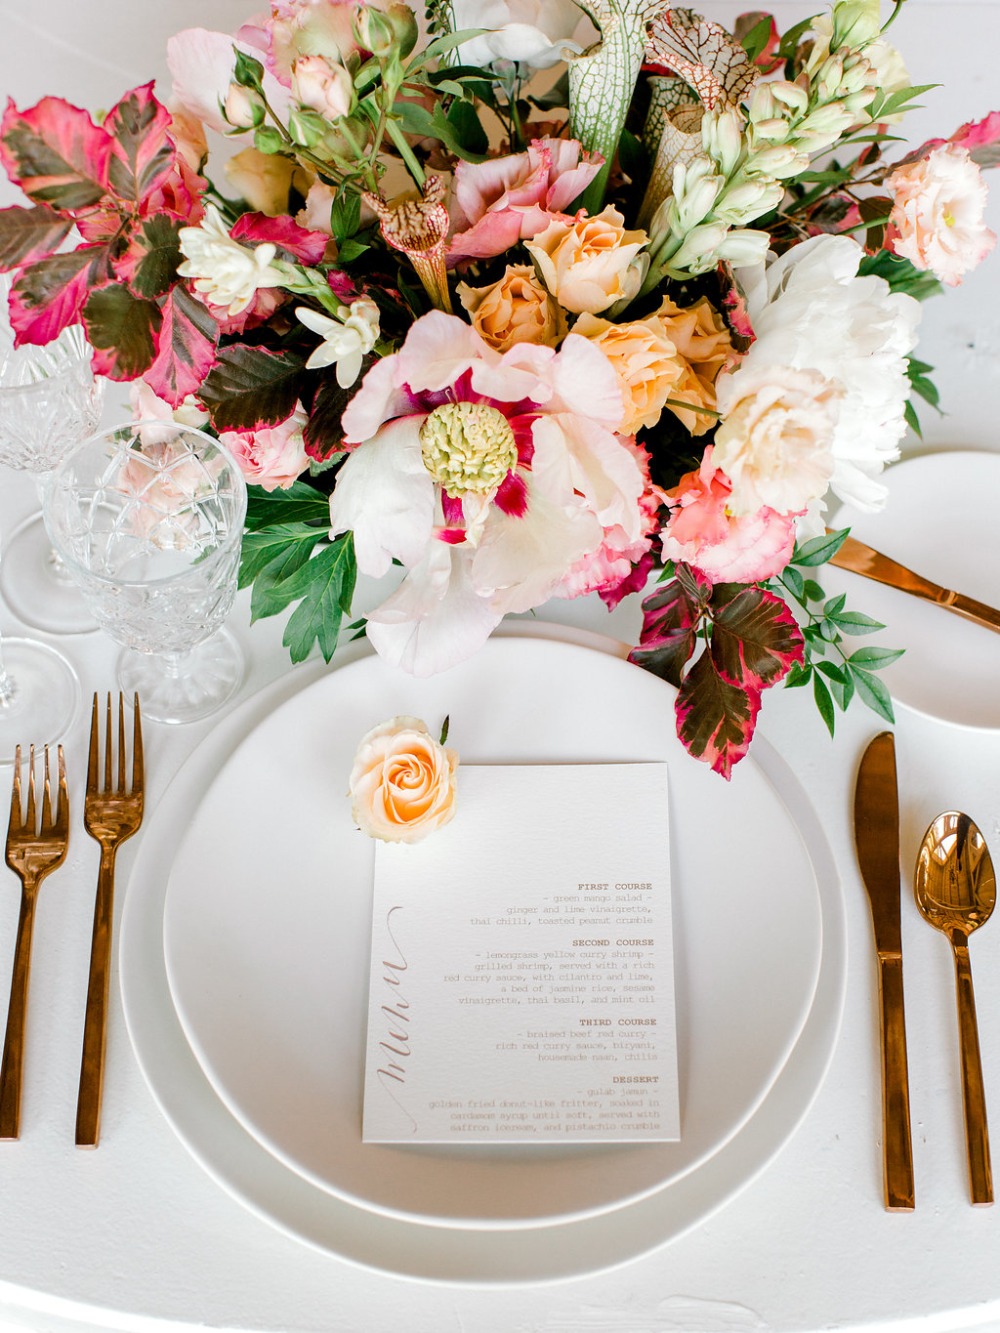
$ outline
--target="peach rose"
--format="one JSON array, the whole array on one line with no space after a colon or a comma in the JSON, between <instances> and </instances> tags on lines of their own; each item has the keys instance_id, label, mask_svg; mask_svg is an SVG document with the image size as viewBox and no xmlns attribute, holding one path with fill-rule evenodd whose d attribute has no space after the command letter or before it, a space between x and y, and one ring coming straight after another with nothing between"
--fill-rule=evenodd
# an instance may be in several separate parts
<instances>
[{"instance_id":1,"label":"peach rose","mask_svg":"<svg viewBox=\"0 0 1000 1333\"><path fill-rule=\"evenodd\" d=\"M409 716L398 716L373 728L362 738L355 756L349 783L353 819L366 835L385 842L415 843L450 822L455 813L457 753L434 740L423 721Z\"/></svg>"},{"instance_id":2,"label":"peach rose","mask_svg":"<svg viewBox=\"0 0 1000 1333\"><path fill-rule=\"evenodd\" d=\"M533 268L528 265L509 266L500 280L486 287L473 288L463 283L457 289L462 304L469 314L473 328L495 349L503 353L518 343L531 343L555 347L567 334L567 321L561 307L538 280Z\"/></svg>"},{"instance_id":3,"label":"peach rose","mask_svg":"<svg viewBox=\"0 0 1000 1333\"><path fill-rule=\"evenodd\" d=\"M640 254L649 239L644 231L625 231L623 215L609 205L598 215L590 217L581 212L575 219L558 219L524 245L534 259L543 282L564 308L574 313L598 314L620 299L630 299L637 294L648 267L648 255Z\"/></svg>"},{"instance_id":4,"label":"peach rose","mask_svg":"<svg viewBox=\"0 0 1000 1333\"><path fill-rule=\"evenodd\" d=\"M954 286L992 250L997 236L984 225L987 190L980 169L966 148L948 142L924 157L896 168L885 181L893 203L886 240L887 248L910 260L920 271L930 271L946 285Z\"/></svg>"},{"instance_id":5,"label":"peach rose","mask_svg":"<svg viewBox=\"0 0 1000 1333\"><path fill-rule=\"evenodd\" d=\"M672 403L669 407L691 434L697 436L703 434L716 423L711 413L716 409L716 381L720 371L736 358L729 331L722 318L706 298L701 296L693 305L681 308L668 298L664 299L657 313L667 336L673 342L684 371L670 396L678 402L692 404L690 409L678 407ZM709 411L697 411L699 407Z\"/></svg>"},{"instance_id":6,"label":"peach rose","mask_svg":"<svg viewBox=\"0 0 1000 1333\"><path fill-rule=\"evenodd\" d=\"M616 324L589 314L582 314L572 330L598 345L614 367L623 394L624 414L618 430L625 435L633 435L641 429L654 426L659 419L667 400L688 368L678 356L676 346L667 335L663 321L655 314L640 321Z\"/></svg>"}]
</instances>

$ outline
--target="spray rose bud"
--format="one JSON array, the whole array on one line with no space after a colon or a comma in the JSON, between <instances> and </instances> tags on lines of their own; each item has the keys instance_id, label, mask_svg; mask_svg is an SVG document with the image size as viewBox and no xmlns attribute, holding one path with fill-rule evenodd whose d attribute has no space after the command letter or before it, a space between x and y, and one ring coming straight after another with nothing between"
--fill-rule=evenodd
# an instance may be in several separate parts
<instances>
[{"instance_id":1,"label":"spray rose bud","mask_svg":"<svg viewBox=\"0 0 1000 1333\"><path fill-rule=\"evenodd\" d=\"M257 128L263 123L265 111L262 99L256 91L232 82L229 87L225 101L222 105L222 113L226 121L235 129L244 130Z\"/></svg>"},{"instance_id":2,"label":"spray rose bud","mask_svg":"<svg viewBox=\"0 0 1000 1333\"><path fill-rule=\"evenodd\" d=\"M350 115L354 97L353 77L343 65L333 64L321 55L300 56L292 66L291 83L293 97L304 107L332 120Z\"/></svg>"},{"instance_id":3,"label":"spray rose bud","mask_svg":"<svg viewBox=\"0 0 1000 1333\"><path fill-rule=\"evenodd\" d=\"M407 4L397 3L389 6L385 13L393 29L398 44L401 57L407 57L416 45L419 35L419 30L414 12Z\"/></svg>"},{"instance_id":4,"label":"spray rose bud","mask_svg":"<svg viewBox=\"0 0 1000 1333\"><path fill-rule=\"evenodd\" d=\"M390 56L399 49L399 38L389 14L366 6L356 12L353 24L354 34L359 44L377 58L383 59Z\"/></svg>"}]
</instances>

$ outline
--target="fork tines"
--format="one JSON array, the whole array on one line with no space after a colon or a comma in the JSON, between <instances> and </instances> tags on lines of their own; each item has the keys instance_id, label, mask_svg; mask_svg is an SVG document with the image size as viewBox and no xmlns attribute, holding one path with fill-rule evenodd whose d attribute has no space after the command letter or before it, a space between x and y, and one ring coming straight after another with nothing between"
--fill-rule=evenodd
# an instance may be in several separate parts
<instances>
[{"instance_id":1,"label":"fork tines","mask_svg":"<svg viewBox=\"0 0 1000 1333\"><path fill-rule=\"evenodd\" d=\"M113 785L113 718L111 693L107 695L103 784L101 778L99 735L99 697L96 691L93 697L87 780L87 792L110 791L141 793L143 784L144 763L140 707L137 693L133 698L134 718L131 784L127 781L126 760L126 737L124 696L120 693L118 700L118 749L117 784Z\"/></svg>"},{"instance_id":2,"label":"fork tines","mask_svg":"<svg viewBox=\"0 0 1000 1333\"><path fill-rule=\"evenodd\" d=\"M57 747L58 801L55 819L52 813L52 789L50 765L50 747L47 743L44 747L44 775L40 830L43 834L50 830L60 833L68 831L68 797L65 759L62 744ZM22 820L22 747L18 745L15 751L9 830L13 832L37 832L35 776L35 745L29 746L27 810Z\"/></svg>"}]
</instances>

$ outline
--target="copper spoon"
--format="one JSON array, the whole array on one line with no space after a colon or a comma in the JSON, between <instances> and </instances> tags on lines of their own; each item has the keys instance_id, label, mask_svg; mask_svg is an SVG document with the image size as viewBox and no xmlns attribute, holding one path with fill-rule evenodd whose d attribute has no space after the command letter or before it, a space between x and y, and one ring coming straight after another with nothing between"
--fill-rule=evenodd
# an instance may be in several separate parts
<instances>
[{"instance_id":1,"label":"copper spoon","mask_svg":"<svg viewBox=\"0 0 1000 1333\"><path fill-rule=\"evenodd\" d=\"M915 874L915 894L918 908L929 923L950 937L955 961L964 1105L972 1203L982 1205L994 1202L985 1098L968 943L970 934L989 919L996 901L996 880L990 855L980 830L966 814L953 811L939 814L925 833L918 857Z\"/></svg>"}]
</instances>

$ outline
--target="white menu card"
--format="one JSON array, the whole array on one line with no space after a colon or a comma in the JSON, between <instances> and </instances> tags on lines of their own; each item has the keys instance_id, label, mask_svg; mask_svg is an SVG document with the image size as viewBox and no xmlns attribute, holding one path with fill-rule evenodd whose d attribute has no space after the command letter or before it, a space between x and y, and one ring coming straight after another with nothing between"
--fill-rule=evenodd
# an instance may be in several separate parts
<instances>
[{"instance_id":1,"label":"white menu card","mask_svg":"<svg viewBox=\"0 0 1000 1333\"><path fill-rule=\"evenodd\" d=\"M616 1142L676 1140L679 1134L666 765L660 763L460 766L457 813L451 823L416 845L377 844L363 1125L364 1141L385 1143Z\"/></svg>"}]
</instances>

